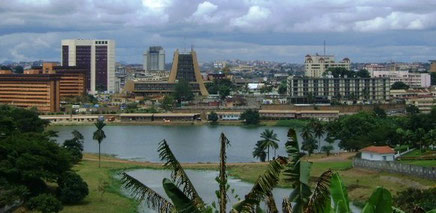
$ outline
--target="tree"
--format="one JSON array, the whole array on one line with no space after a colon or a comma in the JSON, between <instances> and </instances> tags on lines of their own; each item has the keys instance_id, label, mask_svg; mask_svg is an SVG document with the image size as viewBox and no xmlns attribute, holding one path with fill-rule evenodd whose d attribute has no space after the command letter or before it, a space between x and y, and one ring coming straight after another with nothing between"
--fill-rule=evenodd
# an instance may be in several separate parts
<instances>
[{"instance_id":1,"label":"tree","mask_svg":"<svg viewBox=\"0 0 436 213\"><path fill-rule=\"evenodd\" d=\"M218 120L218 114L216 112L212 111L208 116L208 120L212 122L212 124L216 124Z\"/></svg>"},{"instance_id":2,"label":"tree","mask_svg":"<svg viewBox=\"0 0 436 213\"><path fill-rule=\"evenodd\" d=\"M14 72L18 74L22 74L24 70L22 66L17 66L16 65L15 70Z\"/></svg>"},{"instance_id":3,"label":"tree","mask_svg":"<svg viewBox=\"0 0 436 213\"><path fill-rule=\"evenodd\" d=\"M385 111L386 110L384 110L378 106L375 106L373 110L374 114L378 117L383 119L387 117L387 115Z\"/></svg>"},{"instance_id":4,"label":"tree","mask_svg":"<svg viewBox=\"0 0 436 213\"><path fill-rule=\"evenodd\" d=\"M63 144L63 147L70 152L71 157L72 155L72 160L74 164L78 163L82 158L83 155L82 155L84 139L83 135L78 131L76 130L74 130L72 131L73 137L72 139L65 140Z\"/></svg>"},{"instance_id":5,"label":"tree","mask_svg":"<svg viewBox=\"0 0 436 213\"><path fill-rule=\"evenodd\" d=\"M265 162L266 158L265 146L264 148L263 143L262 141L257 141L257 142L254 149L253 154L252 152L253 158L258 158L261 162Z\"/></svg>"},{"instance_id":6,"label":"tree","mask_svg":"<svg viewBox=\"0 0 436 213\"><path fill-rule=\"evenodd\" d=\"M286 94L287 92L287 82L288 81L285 80L281 81L281 82L278 89L278 93L282 95Z\"/></svg>"},{"instance_id":7,"label":"tree","mask_svg":"<svg viewBox=\"0 0 436 213\"><path fill-rule=\"evenodd\" d=\"M37 196L32 198L28 201L27 206L30 210L35 210L39 211L43 213L56 213L62 210L63 208L61 202L52 195L48 194L41 194Z\"/></svg>"},{"instance_id":8,"label":"tree","mask_svg":"<svg viewBox=\"0 0 436 213\"><path fill-rule=\"evenodd\" d=\"M57 180L58 186L59 186L57 190L58 190L59 199L64 203L69 204L74 204L78 203L84 199L88 194L89 192L87 183L83 181L83 180L80 176L73 172L66 172Z\"/></svg>"},{"instance_id":9,"label":"tree","mask_svg":"<svg viewBox=\"0 0 436 213\"><path fill-rule=\"evenodd\" d=\"M249 109L245 111L241 114L240 120L244 120L245 124L252 125L258 124L260 120L260 116L258 111L256 110Z\"/></svg>"},{"instance_id":10,"label":"tree","mask_svg":"<svg viewBox=\"0 0 436 213\"><path fill-rule=\"evenodd\" d=\"M324 74L330 73L336 78L345 78L346 75L348 78L355 77L356 75L356 73L348 70L346 68L340 67L330 67L326 70L328 71Z\"/></svg>"},{"instance_id":11,"label":"tree","mask_svg":"<svg viewBox=\"0 0 436 213\"><path fill-rule=\"evenodd\" d=\"M403 89L405 90L409 89L409 86L403 82L399 81L391 85L391 90L399 90Z\"/></svg>"},{"instance_id":12,"label":"tree","mask_svg":"<svg viewBox=\"0 0 436 213\"><path fill-rule=\"evenodd\" d=\"M370 78L370 73L365 69L360 69L360 70L356 72L356 76L362 78Z\"/></svg>"},{"instance_id":13,"label":"tree","mask_svg":"<svg viewBox=\"0 0 436 213\"><path fill-rule=\"evenodd\" d=\"M322 147L321 146L321 138L325 133L325 128L322 122L318 120L310 120L312 121L308 124L309 126L313 131L313 136L315 136L318 140L318 148Z\"/></svg>"},{"instance_id":14,"label":"tree","mask_svg":"<svg viewBox=\"0 0 436 213\"><path fill-rule=\"evenodd\" d=\"M414 105L408 105L406 108L406 112L411 115L414 115L420 113L420 112L419 108Z\"/></svg>"},{"instance_id":15,"label":"tree","mask_svg":"<svg viewBox=\"0 0 436 213\"><path fill-rule=\"evenodd\" d=\"M321 151L325 152L327 156L329 156L331 151L333 150L333 146L331 145L325 145L321 147Z\"/></svg>"},{"instance_id":16,"label":"tree","mask_svg":"<svg viewBox=\"0 0 436 213\"><path fill-rule=\"evenodd\" d=\"M304 139L310 138L313 137L313 130L311 126L309 125L305 125L302 129L301 133L301 137Z\"/></svg>"},{"instance_id":17,"label":"tree","mask_svg":"<svg viewBox=\"0 0 436 213\"><path fill-rule=\"evenodd\" d=\"M183 80L179 80L176 84L174 90L174 98L180 103L183 101L189 101L193 100L194 96L193 91L192 93L192 88L187 81Z\"/></svg>"},{"instance_id":18,"label":"tree","mask_svg":"<svg viewBox=\"0 0 436 213\"><path fill-rule=\"evenodd\" d=\"M261 140L259 140L257 146L256 144L255 153L258 146L260 148L264 151L266 150L268 162L270 159L270 148L274 149L274 159L276 155L276 153L275 153L278 148L278 144L279 140L277 137L277 135L273 130L265 129L265 131L261 133Z\"/></svg>"},{"instance_id":19,"label":"tree","mask_svg":"<svg viewBox=\"0 0 436 213\"><path fill-rule=\"evenodd\" d=\"M170 95L165 95L162 101L161 107L166 111L171 111L174 105L174 98Z\"/></svg>"},{"instance_id":20,"label":"tree","mask_svg":"<svg viewBox=\"0 0 436 213\"><path fill-rule=\"evenodd\" d=\"M318 148L317 142L315 138L311 137L307 138L304 138L301 149L308 152L309 156Z\"/></svg>"},{"instance_id":21,"label":"tree","mask_svg":"<svg viewBox=\"0 0 436 213\"><path fill-rule=\"evenodd\" d=\"M98 142L99 150L99 169L100 167L100 155L101 155L100 151L100 147L101 143L106 137L105 132L103 130L104 126L106 126L103 119L99 119L95 124L95 126L97 129L94 133L92 138Z\"/></svg>"},{"instance_id":22,"label":"tree","mask_svg":"<svg viewBox=\"0 0 436 213\"><path fill-rule=\"evenodd\" d=\"M436 188L432 187L434 188L426 189L420 189L410 188L406 190L399 192L394 198L394 204L401 209L406 212L413 212L417 205L418 206L423 209L423 210L428 211L435 209L436 209L436 203L434 202L436 199Z\"/></svg>"}]
</instances>

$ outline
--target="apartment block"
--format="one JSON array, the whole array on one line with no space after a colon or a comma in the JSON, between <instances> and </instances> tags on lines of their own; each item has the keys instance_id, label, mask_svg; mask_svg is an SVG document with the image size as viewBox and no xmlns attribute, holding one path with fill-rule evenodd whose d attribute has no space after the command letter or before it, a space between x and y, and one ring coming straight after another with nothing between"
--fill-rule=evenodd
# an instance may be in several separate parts
<instances>
[{"instance_id":1,"label":"apartment block","mask_svg":"<svg viewBox=\"0 0 436 213\"><path fill-rule=\"evenodd\" d=\"M371 73L370 71L371 77L377 77L375 78L381 77L390 78L390 82L392 86L395 82L402 82L412 88L426 88L431 86L431 79L430 74L426 73L414 73L407 71L372 71Z\"/></svg>"},{"instance_id":2,"label":"apartment block","mask_svg":"<svg viewBox=\"0 0 436 213\"><path fill-rule=\"evenodd\" d=\"M390 86L390 82L389 78L329 78L325 77L319 78L314 78L294 76L290 76L288 79L288 93L291 103L327 102L336 101L342 103L383 103L389 99Z\"/></svg>"}]
</instances>

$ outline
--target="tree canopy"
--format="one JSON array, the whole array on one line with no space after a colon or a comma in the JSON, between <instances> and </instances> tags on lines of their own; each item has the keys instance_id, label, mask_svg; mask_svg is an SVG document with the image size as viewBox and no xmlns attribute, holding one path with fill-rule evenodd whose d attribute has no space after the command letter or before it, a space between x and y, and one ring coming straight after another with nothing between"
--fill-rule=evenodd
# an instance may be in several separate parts
<instances>
[{"instance_id":1,"label":"tree canopy","mask_svg":"<svg viewBox=\"0 0 436 213\"><path fill-rule=\"evenodd\" d=\"M409 89L409 88L410 87L403 82L399 81L397 82L396 82L391 85L391 89L393 90L406 89L406 90Z\"/></svg>"},{"instance_id":2,"label":"tree canopy","mask_svg":"<svg viewBox=\"0 0 436 213\"><path fill-rule=\"evenodd\" d=\"M249 109L245 111L241 114L241 120L244 120L244 123L247 124L258 124L260 120L260 116L258 111L256 110Z\"/></svg>"},{"instance_id":3,"label":"tree canopy","mask_svg":"<svg viewBox=\"0 0 436 213\"><path fill-rule=\"evenodd\" d=\"M174 90L174 97L179 103L183 101L188 101L193 100L194 96L193 91L192 93L192 88L187 81L183 80L179 80L176 84Z\"/></svg>"}]
</instances>

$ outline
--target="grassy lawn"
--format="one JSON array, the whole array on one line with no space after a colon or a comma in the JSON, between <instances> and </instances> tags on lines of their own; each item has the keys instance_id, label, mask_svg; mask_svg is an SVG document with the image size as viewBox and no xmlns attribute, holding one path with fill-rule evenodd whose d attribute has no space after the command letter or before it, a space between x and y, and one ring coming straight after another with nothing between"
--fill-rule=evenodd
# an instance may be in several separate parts
<instances>
[{"instance_id":1,"label":"grassy lawn","mask_svg":"<svg viewBox=\"0 0 436 213\"><path fill-rule=\"evenodd\" d=\"M88 184L90 193L80 205L64 206L63 212L81 213L86 212L103 212L107 213L114 212L136 212L137 202L120 194L121 183L114 178L117 172L124 169L149 168L160 169L162 164L153 163L137 162L119 160L110 156L102 156L102 168L98 168L98 163L94 154L85 154L86 159L74 168ZM367 170L351 168L351 160L337 161L314 162L312 166L311 175L311 182L315 183L317 177L327 169L331 169L339 172L347 186L350 199L356 201L365 201L377 186L384 186L394 195L398 192L404 190L409 187L424 188L434 186L434 181L402 175L383 173ZM259 175L263 173L267 166L267 163L243 163L239 164L228 164L228 174L247 182L254 182ZM214 170L218 168L218 164L183 164L184 169L191 169ZM97 189L100 181L105 181L109 183L102 200L100 195ZM291 186L282 179L279 183L279 187L289 187Z\"/></svg>"},{"instance_id":2,"label":"grassy lawn","mask_svg":"<svg viewBox=\"0 0 436 213\"><path fill-rule=\"evenodd\" d=\"M419 166L430 167L436 167L436 160L405 160L403 161L398 161L405 164L417 165Z\"/></svg>"},{"instance_id":3,"label":"grassy lawn","mask_svg":"<svg viewBox=\"0 0 436 213\"><path fill-rule=\"evenodd\" d=\"M101 162L101 168L98 168L98 161L91 161L83 160L80 164L75 166L74 168L83 179L87 182L89 189L89 194L80 205L65 205L62 212L70 213L99 212L112 213L123 212L136 212L138 203L135 201L120 194L121 185L119 181L113 178L116 170L123 169L133 169L139 166L119 163L107 162ZM102 199L98 190L99 183L104 181L106 181L108 185Z\"/></svg>"},{"instance_id":4,"label":"grassy lawn","mask_svg":"<svg viewBox=\"0 0 436 213\"><path fill-rule=\"evenodd\" d=\"M412 151L403 155L403 157L415 157L420 156L424 153L420 151L422 150L416 149Z\"/></svg>"}]
</instances>

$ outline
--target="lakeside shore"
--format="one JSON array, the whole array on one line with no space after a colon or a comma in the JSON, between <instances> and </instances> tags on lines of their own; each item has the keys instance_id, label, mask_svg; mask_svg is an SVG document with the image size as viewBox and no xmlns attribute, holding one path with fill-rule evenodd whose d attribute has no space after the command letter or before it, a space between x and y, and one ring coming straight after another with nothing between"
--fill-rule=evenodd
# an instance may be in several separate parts
<instances>
[{"instance_id":1,"label":"lakeside shore","mask_svg":"<svg viewBox=\"0 0 436 213\"><path fill-rule=\"evenodd\" d=\"M101 161L102 168L98 168L98 155L89 153L85 153L82 161L73 168L75 169L88 184L90 193L81 204L75 205L65 206L63 212L71 213L94 212L136 212L139 203L133 199L125 196L122 192L121 183L117 177L120 172L135 169L163 169L163 163L153 162L142 162L126 160L107 155L103 155ZM367 200L372 191L378 186L383 186L392 192L393 195L410 187L421 188L425 188L434 187L434 182L429 180L402 175L380 172L369 170L352 168L350 158L356 153L340 153L342 154L327 156L320 154L315 154L310 157L303 158L313 163L312 166L310 181L313 185L321 173L329 169L336 171L341 175L348 190L350 199L357 206L361 205L363 201ZM264 172L267 167L268 163L256 162L251 163L228 163L228 174L243 181L251 183L255 182L258 176ZM219 165L218 163L181 163L184 169L217 170ZM290 184L280 179L279 187L289 188ZM104 186L105 192L102 197L99 190L105 181L108 185Z\"/></svg>"}]
</instances>

